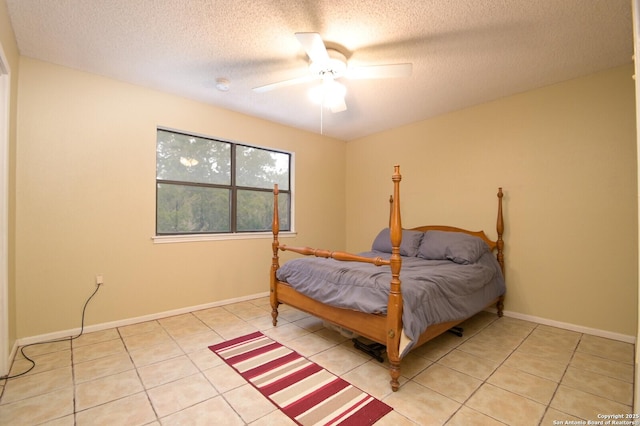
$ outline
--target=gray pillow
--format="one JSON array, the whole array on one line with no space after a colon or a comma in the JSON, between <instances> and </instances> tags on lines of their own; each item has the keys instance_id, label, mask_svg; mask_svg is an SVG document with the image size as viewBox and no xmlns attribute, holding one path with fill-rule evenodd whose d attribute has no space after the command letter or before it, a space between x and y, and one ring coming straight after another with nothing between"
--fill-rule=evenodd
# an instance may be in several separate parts
<instances>
[{"instance_id":1,"label":"gray pillow","mask_svg":"<svg viewBox=\"0 0 640 426\"><path fill-rule=\"evenodd\" d=\"M422 231L404 230L402 232L402 239L400 249L400 255L405 256L414 257L417 255L420 244L424 234ZM372 250L388 253L392 253L392 247L390 239L390 228L386 228L381 230L375 239L372 245Z\"/></svg>"},{"instance_id":2,"label":"gray pillow","mask_svg":"<svg viewBox=\"0 0 640 426\"><path fill-rule=\"evenodd\" d=\"M489 246L480 238L467 234L459 232L435 231L426 231L419 248L417 256L429 260L449 260L459 264L469 264L474 263L485 253L489 251Z\"/></svg>"}]
</instances>

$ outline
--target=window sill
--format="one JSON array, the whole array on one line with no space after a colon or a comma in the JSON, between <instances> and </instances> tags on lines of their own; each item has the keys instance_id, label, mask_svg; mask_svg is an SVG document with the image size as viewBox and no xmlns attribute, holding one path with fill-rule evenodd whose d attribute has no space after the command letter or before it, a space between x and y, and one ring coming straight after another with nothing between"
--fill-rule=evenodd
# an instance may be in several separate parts
<instances>
[{"instance_id":1,"label":"window sill","mask_svg":"<svg viewBox=\"0 0 640 426\"><path fill-rule=\"evenodd\" d=\"M151 238L154 244L177 243L189 242L212 241L234 240L257 239L273 239L273 235L272 232L252 232L250 233L220 234L203 234L173 235L153 236ZM292 238L298 235L296 232L287 231L278 233L280 238Z\"/></svg>"}]
</instances>

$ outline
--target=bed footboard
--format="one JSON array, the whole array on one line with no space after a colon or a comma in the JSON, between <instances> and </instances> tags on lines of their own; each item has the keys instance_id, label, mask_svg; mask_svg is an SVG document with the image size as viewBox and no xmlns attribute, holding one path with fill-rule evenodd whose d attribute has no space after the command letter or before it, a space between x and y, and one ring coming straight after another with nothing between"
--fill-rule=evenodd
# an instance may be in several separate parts
<instances>
[{"instance_id":1,"label":"bed footboard","mask_svg":"<svg viewBox=\"0 0 640 426\"><path fill-rule=\"evenodd\" d=\"M378 342L386 346L388 358L390 364L391 386L395 392L399 387L400 365L400 340L403 326L402 321L402 297L400 275L402 260L400 254L400 248L402 237L402 228L400 214L400 201L399 186L401 179L399 166L395 165L392 180L394 185L389 226L392 251L390 258L386 260L379 257L375 258L369 258L345 252L316 249L308 247L291 247L280 244L278 239L279 229L278 202L278 185L274 185L274 206L272 228L273 235L272 248L272 259L270 275L270 302L272 309L272 322L275 327L277 323L279 303L284 302L324 319L340 324L339 316L334 313L335 309L298 294L284 286L281 287L285 293L282 299L278 293L279 283L276 275L279 268L279 251L291 251L303 255L330 258L341 261L370 263L379 266L389 266L391 270L390 294L388 300L387 315L375 319L377 324L385 323L383 327L378 326L378 331L374 333L363 333ZM354 329L354 323L347 321L344 325L356 332L364 330ZM345 315L351 319L353 315ZM365 316L370 314L359 314Z\"/></svg>"}]
</instances>

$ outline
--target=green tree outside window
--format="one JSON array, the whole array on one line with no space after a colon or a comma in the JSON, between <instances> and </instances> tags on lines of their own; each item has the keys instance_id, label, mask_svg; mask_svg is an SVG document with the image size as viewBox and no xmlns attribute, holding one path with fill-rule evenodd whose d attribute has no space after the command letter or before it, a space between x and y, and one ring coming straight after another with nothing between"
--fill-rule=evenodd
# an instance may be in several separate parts
<instances>
[{"instance_id":1,"label":"green tree outside window","mask_svg":"<svg viewBox=\"0 0 640 426\"><path fill-rule=\"evenodd\" d=\"M291 154L262 148L254 147L166 130L157 129L156 169L156 235L256 232L270 230L273 210L273 185L278 184L280 193L278 206L281 230L290 230L291 201L290 182Z\"/></svg>"}]
</instances>

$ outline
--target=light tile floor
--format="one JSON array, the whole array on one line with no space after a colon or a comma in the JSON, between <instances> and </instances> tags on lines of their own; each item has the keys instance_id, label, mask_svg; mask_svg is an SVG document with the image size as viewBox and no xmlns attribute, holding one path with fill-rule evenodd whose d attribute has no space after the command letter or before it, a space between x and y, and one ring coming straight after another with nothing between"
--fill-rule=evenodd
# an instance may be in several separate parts
<instances>
[{"instance_id":1,"label":"light tile floor","mask_svg":"<svg viewBox=\"0 0 640 426\"><path fill-rule=\"evenodd\" d=\"M354 349L350 340L323 326L320 320L285 306L281 306L278 326L272 328L268 298L253 300L132 325L86 334L75 340L27 347L26 353L37 361L35 369L25 376L0 382L0 425L178 425L290 425L294 424L208 349L209 345L258 330L295 350L392 406L394 410L379 421L379 425L550 425L557 421L598 420L598 414L628 414L632 412L634 345L510 318L499 318L485 311L465 322L465 336L460 338L448 333L412 352L402 363L401 390L391 393L387 366ZM29 364L19 355L12 365L12 375L24 370Z\"/></svg>"}]
</instances>

